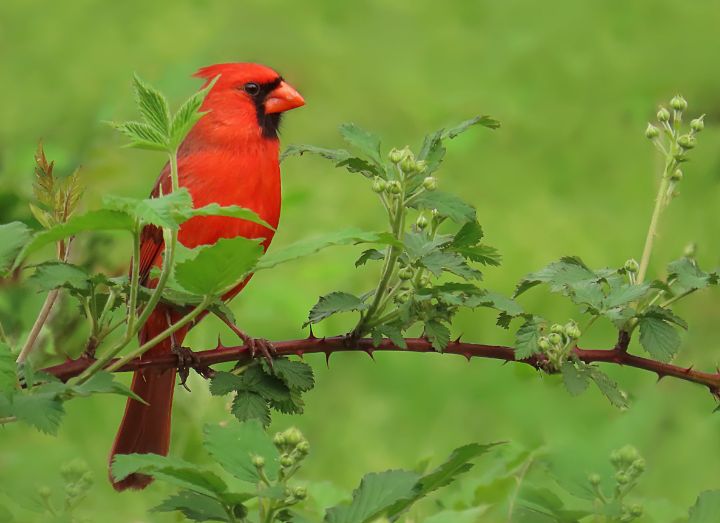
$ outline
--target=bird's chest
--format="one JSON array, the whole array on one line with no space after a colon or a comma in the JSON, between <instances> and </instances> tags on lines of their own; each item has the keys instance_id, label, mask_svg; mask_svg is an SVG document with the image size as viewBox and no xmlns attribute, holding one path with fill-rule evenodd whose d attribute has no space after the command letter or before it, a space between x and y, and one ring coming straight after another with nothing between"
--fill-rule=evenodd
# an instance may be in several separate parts
<instances>
[{"instance_id":1,"label":"bird's chest","mask_svg":"<svg viewBox=\"0 0 720 523\"><path fill-rule=\"evenodd\" d=\"M179 165L180 185L187 188L192 197L195 208L215 203L224 206L236 205L252 210L274 227L278 225L281 202L280 174L277 156L265 155L261 157L224 157L212 159L191 158ZM218 216L194 217L182 225L180 229L178 239L184 245L191 248L200 245L212 244L223 238L233 238L239 236L250 238L264 238L266 249L272 239L273 231L254 223L234 218Z\"/></svg>"}]
</instances>

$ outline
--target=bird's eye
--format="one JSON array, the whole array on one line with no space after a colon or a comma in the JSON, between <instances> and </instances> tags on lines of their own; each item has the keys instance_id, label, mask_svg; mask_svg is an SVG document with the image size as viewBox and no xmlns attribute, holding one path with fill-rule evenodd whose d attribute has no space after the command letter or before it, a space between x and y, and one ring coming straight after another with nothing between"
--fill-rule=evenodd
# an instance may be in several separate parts
<instances>
[{"instance_id":1,"label":"bird's eye","mask_svg":"<svg viewBox=\"0 0 720 523\"><path fill-rule=\"evenodd\" d=\"M244 84L243 89L245 92L252 96L254 96L258 94L260 90L260 86L257 83L251 82Z\"/></svg>"}]
</instances>

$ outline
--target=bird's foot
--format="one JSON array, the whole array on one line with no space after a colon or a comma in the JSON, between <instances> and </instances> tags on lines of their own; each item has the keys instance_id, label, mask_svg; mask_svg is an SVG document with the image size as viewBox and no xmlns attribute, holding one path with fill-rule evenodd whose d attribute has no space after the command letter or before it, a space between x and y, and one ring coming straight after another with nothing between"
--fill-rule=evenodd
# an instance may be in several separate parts
<instances>
[{"instance_id":1,"label":"bird's foot","mask_svg":"<svg viewBox=\"0 0 720 523\"><path fill-rule=\"evenodd\" d=\"M193 369L205 379L211 378L214 372L207 366L202 364L195 353L189 348L180 346L176 346L171 349L173 354L177 356L178 360L177 371L180 378L180 385L183 386L189 393L190 390L186 383L191 368Z\"/></svg>"},{"instance_id":2,"label":"bird's foot","mask_svg":"<svg viewBox=\"0 0 720 523\"><path fill-rule=\"evenodd\" d=\"M253 338L238 329L236 332L243 342L244 346L248 347L251 357L255 358L258 352L265 358L271 368L273 367L273 358L276 354L276 350L272 343L266 339L260 338Z\"/></svg>"}]
</instances>

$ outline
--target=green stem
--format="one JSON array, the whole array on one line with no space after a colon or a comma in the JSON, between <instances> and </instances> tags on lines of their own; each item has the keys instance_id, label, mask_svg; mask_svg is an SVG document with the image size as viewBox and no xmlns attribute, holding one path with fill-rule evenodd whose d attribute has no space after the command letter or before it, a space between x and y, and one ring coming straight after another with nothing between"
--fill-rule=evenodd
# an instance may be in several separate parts
<instances>
[{"instance_id":1,"label":"green stem","mask_svg":"<svg viewBox=\"0 0 720 523\"><path fill-rule=\"evenodd\" d=\"M211 297L206 296L201 303L186 315L150 340L127 354L106 368L107 372L112 372L123 366L133 359L142 355L148 350L173 334L197 318L213 301Z\"/></svg>"},{"instance_id":2,"label":"green stem","mask_svg":"<svg viewBox=\"0 0 720 523\"><path fill-rule=\"evenodd\" d=\"M660 307L664 308L691 294L697 290L699 289L695 288L694 288L689 290L675 296L667 300L661 304L660 303Z\"/></svg>"},{"instance_id":3,"label":"green stem","mask_svg":"<svg viewBox=\"0 0 720 523\"><path fill-rule=\"evenodd\" d=\"M646 275L653 247L657 232L660 216L666 204L667 198L667 192L670 181L670 175L676 161L669 155L657 194L654 208L651 219L646 238L637 278L637 284L642 284Z\"/></svg>"},{"instance_id":4,"label":"green stem","mask_svg":"<svg viewBox=\"0 0 720 523\"><path fill-rule=\"evenodd\" d=\"M128 302L126 336L128 338L132 338L134 334L135 323L137 318L137 301L139 285L140 245L140 231L136 230L133 234L133 246L132 269L130 287L130 294ZM139 225L136 221L135 229L139 228Z\"/></svg>"},{"instance_id":5,"label":"green stem","mask_svg":"<svg viewBox=\"0 0 720 523\"><path fill-rule=\"evenodd\" d=\"M378 311L383 301L389 283L395 268L395 265L402 251L402 249L396 245L392 245L388 254L378 286L375 292L373 301L364 316L354 330L354 335L358 337L364 336L368 332L367 324L374 319L374 316ZM404 226L405 213L403 204L404 200L404 185L403 192L397 196L396 201L397 202L392 222L392 232L393 236L396 240L401 241L401 237Z\"/></svg>"}]
</instances>

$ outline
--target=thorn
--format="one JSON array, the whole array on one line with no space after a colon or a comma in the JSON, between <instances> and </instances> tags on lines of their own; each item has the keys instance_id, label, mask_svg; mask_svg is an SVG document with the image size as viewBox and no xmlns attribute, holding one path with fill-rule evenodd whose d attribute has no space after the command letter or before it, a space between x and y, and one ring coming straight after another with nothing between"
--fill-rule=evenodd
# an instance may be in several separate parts
<instances>
[{"instance_id":1,"label":"thorn","mask_svg":"<svg viewBox=\"0 0 720 523\"><path fill-rule=\"evenodd\" d=\"M321 343L325 343L326 339L327 338L323 336L323 337L319 339L320 344Z\"/></svg>"},{"instance_id":2,"label":"thorn","mask_svg":"<svg viewBox=\"0 0 720 523\"><path fill-rule=\"evenodd\" d=\"M329 364L331 355L333 354L332 351L328 350L326 351L325 352L326 360L326 364L329 369Z\"/></svg>"},{"instance_id":3,"label":"thorn","mask_svg":"<svg viewBox=\"0 0 720 523\"><path fill-rule=\"evenodd\" d=\"M316 338L313 332L312 325L311 323L309 326L309 334L307 338L307 339L311 340L316 339Z\"/></svg>"},{"instance_id":4,"label":"thorn","mask_svg":"<svg viewBox=\"0 0 720 523\"><path fill-rule=\"evenodd\" d=\"M454 341L453 343L458 344L461 342L461 338L463 335L464 334L460 334Z\"/></svg>"},{"instance_id":5,"label":"thorn","mask_svg":"<svg viewBox=\"0 0 720 523\"><path fill-rule=\"evenodd\" d=\"M295 353L295 355L299 357L302 360L304 360L304 351L302 350L297 350Z\"/></svg>"},{"instance_id":6,"label":"thorn","mask_svg":"<svg viewBox=\"0 0 720 523\"><path fill-rule=\"evenodd\" d=\"M218 335L217 342L216 350L219 349L225 348L221 341L221 339L220 335Z\"/></svg>"},{"instance_id":7,"label":"thorn","mask_svg":"<svg viewBox=\"0 0 720 523\"><path fill-rule=\"evenodd\" d=\"M691 373L694 367L694 365L690 365L688 368L684 369L684 372L687 374Z\"/></svg>"},{"instance_id":8,"label":"thorn","mask_svg":"<svg viewBox=\"0 0 720 523\"><path fill-rule=\"evenodd\" d=\"M375 361L374 356L374 349L368 348L363 350L369 356L371 360Z\"/></svg>"},{"instance_id":9,"label":"thorn","mask_svg":"<svg viewBox=\"0 0 720 523\"><path fill-rule=\"evenodd\" d=\"M663 374L659 374L658 372L658 377L656 383L659 383L662 379L666 377L667 376Z\"/></svg>"},{"instance_id":10,"label":"thorn","mask_svg":"<svg viewBox=\"0 0 720 523\"><path fill-rule=\"evenodd\" d=\"M466 353L462 353L465 358L469 363L472 357L472 353L468 352L464 352Z\"/></svg>"}]
</instances>

